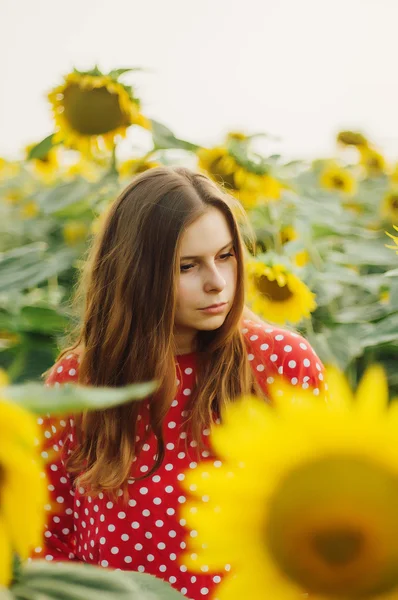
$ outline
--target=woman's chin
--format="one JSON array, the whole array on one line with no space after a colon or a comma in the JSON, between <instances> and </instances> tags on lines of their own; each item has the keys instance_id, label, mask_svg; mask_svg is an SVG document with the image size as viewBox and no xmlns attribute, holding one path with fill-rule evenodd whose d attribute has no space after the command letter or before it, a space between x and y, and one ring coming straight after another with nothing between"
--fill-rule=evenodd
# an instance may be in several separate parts
<instances>
[{"instance_id":1,"label":"woman's chin","mask_svg":"<svg viewBox=\"0 0 398 600\"><path fill-rule=\"evenodd\" d=\"M224 322L226 318L226 314L215 314L213 315L207 315L203 318L201 320L197 325L197 329L206 331L207 330L213 330L219 328Z\"/></svg>"}]
</instances>

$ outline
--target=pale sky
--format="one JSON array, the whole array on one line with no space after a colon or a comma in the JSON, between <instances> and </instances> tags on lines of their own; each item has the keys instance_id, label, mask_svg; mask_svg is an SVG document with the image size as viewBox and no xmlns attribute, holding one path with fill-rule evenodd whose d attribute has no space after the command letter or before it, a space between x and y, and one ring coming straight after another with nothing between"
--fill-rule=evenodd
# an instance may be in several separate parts
<instances>
[{"instance_id":1,"label":"pale sky","mask_svg":"<svg viewBox=\"0 0 398 600\"><path fill-rule=\"evenodd\" d=\"M335 132L342 128L361 129L391 157L398 159L398 57L397 44L398 0L139 0L0 0L0 155L15 156L25 144L42 139L53 130L45 95L72 67L89 68L96 62L104 69L129 66L143 66L148 72L130 76L129 83L137 84L145 114L166 124L179 136L205 145L219 142L227 129L241 129L251 133L261 131L281 137L281 142L268 142L266 150L296 157L327 155L333 152Z\"/></svg>"}]
</instances>

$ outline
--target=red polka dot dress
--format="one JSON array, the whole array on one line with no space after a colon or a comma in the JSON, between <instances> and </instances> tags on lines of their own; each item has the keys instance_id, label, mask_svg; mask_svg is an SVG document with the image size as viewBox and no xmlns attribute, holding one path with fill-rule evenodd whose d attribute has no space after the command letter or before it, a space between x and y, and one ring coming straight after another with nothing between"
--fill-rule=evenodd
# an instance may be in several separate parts
<instances>
[{"instance_id":1,"label":"red polka dot dress","mask_svg":"<svg viewBox=\"0 0 398 600\"><path fill-rule=\"evenodd\" d=\"M217 585L231 568L227 563L223 572L212 573L203 565L202 574L192 574L179 558L185 550L187 537L196 535L196 531L188 530L179 510L186 500L181 484L184 478L184 471L196 468L199 461L194 441L189 439L181 426L187 415L186 407L195 382L195 353L175 357L181 373L181 381L177 380L177 392L164 421L165 458L157 471L146 479L136 480L137 475L144 475L152 467L157 449L154 435L150 435L132 466L128 487L130 500L126 506L119 489L117 499L111 499L102 493L95 497L84 495L84 489L73 487L71 478L64 465L74 439L74 418L39 418L44 440L42 454L46 462L50 500L46 507L48 518L44 538L44 547L36 548L33 556L53 560L74 560L116 569L149 573L167 581L189 599L217 598ZM323 387L323 367L310 345L299 335L285 330L249 321L243 321L243 331L247 344L249 361L260 384L265 391L277 375L281 375L295 385L313 389L314 395L319 395ZM77 381L79 360L72 352L54 366L45 384L58 386L67 381ZM149 421L148 405L143 403L139 417L137 436L143 440ZM212 455L208 442L209 429L204 429L203 434L206 449L201 452L200 461L212 460L216 466L222 463Z\"/></svg>"}]
</instances>

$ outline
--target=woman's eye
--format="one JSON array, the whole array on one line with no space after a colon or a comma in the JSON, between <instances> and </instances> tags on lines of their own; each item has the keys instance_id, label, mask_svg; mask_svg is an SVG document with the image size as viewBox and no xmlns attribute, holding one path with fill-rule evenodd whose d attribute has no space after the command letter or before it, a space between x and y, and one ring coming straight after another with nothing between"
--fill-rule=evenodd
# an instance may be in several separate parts
<instances>
[{"instance_id":1,"label":"woman's eye","mask_svg":"<svg viewBox=\"0 0 398 600\"><path fill-rule=\"evenodd\" d=\"M190 270L194 265L193 264L189 264L187 265L181 265L180 267L180 271L182 272L186 272Z\"/></svg>"},{"instance_id":2,"label":"woman's eye","mask_svg":"<svg viewBox=\"0 0 398 600\"><path fill-rule=\"evenodd\" d=\"M185 265L180 265L180 272L187 272L194 267L195 267L195 264L187 264ZM234 256L234 254L230 252L220 255L219 259L220 258L222 260L226 260L229 258Z\"/></svg>"}]
</instances>

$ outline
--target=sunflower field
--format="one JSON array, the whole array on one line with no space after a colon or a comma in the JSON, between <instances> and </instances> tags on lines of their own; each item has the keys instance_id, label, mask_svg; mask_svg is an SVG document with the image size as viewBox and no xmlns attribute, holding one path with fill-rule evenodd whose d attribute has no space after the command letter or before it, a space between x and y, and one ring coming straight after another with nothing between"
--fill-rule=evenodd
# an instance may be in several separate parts
<instances>
[{"instance_id":1,"label":"sunflower field","mask_svg":"<svg viewBox=\"0 0 398 600\"><path fill-rule=\"evenodd\" d=\"M398 222L398 166L386 161L382 153L361 132L341 131L336 137L336 155L311 161L286 161L279 155L264 156L258 149L264 133L230 132L214 146L204 147L176 137L170 129L147 115L135 88L124 81L134 79L134 69L115 69L105 75L96 67L90 71L69 73L47 96L53 117L54 133L25 147L17 161L0 158L0 364L14 384L37 379L52 364L65 335L77 316L71 310L71 299L89 242L95 234L111 202L136 174L161 164L182 164L202 170L239 200L247 211L257 242L256 253L247 255L248 305L263 319L297 329L308 339L325 364L335 363L355 386L368 365L377 361L384 366L393 395L398 395L398 257L389 245L398 249L398 240L393 231ZM118 150L127 131L131 140L137 131L137 142L127 157ZM141 149L138 139L146 141Z\"/></svg>"}]
</instances>

